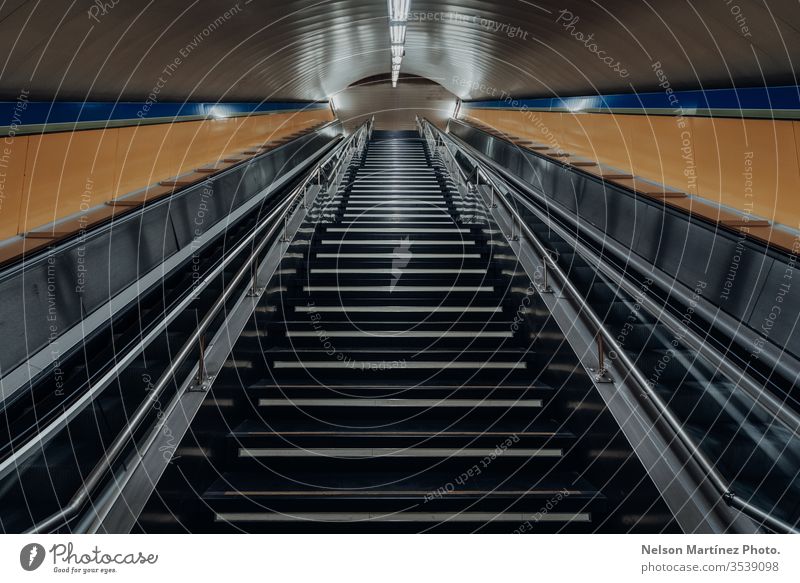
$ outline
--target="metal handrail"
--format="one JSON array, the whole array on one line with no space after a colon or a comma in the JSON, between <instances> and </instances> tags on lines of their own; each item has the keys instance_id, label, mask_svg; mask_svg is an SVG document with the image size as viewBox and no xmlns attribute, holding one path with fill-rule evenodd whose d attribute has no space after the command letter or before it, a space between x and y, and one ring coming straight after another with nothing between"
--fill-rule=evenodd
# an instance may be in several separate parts
<instances>
[{"instance_id":1,"label":"metal handrail","mask_svg":"<svg viewBox=\"0 0 800 583\"><path fill-rule=\"evenodd\" d=\"M709 349L705 342L700 341L702 347L713 354L709 357L719 359L721 369L726 369L723 373L730 377L736 377L744 391L755 401L759 401L761 406L767 410L768 414L772 415L796 436L800 437L800 418L791 407L785 407L783 402L775 398L769 391L763 390L761 385L756 380L740 377L745 373L741 369L733 370L736 366L724 360L725 356L713 348ZM548 215L555 215L568 220L570 216L569 212L556 206L548 206ZM519 185L523 182L519 179L511 176L504 179L508 182ZM621 287L632 294L631 285L622 280ZM446 148L451 160L456 164L454 156L450 149ZM598 266L608 275L612 271L602 265ZM577 248L587 248L585 243L577 242ZM527 197L519 197L527 205ZM456 148L458 143L451 138ZM647 304L653 300L644 299ZM670 315L666 312L665 316L668 320ZM606 240L604 245L611 246ZM467 176L462 170L461 175ZM539 197L545 197L542 193Z\"/></svg>"},{"instance_id":2,"label":"metal handrail","mask_svg":"<svg viewBox=\"0 0 800 583\"><path fill-rule=\"evenodd\" d=\"M174 375L202 340L211 324L246 277L252 277L253 266L282 223L280 219L295 207L295 203L303 196L308 185L318 178L318 169L331 160L334 156L346 154L352 141L365 133L372 126L366 121L358 130L325 156L313 171L273 210L257 226L198 286L205 287L235 258L255 241L269 225L269 229L263 236L237 272L188 340L173 358L169 367L162 375L131 418L86 479L80 489L65 507L34 525L28 532L39 533L67 523L86 503L91 493L102 481L116 459L122 452L136 430L148 414L151 407L159 398L164 390L173 380ZM163 331L173 318L165 318L159 329ZM203 381L202 365L198 363L199 382ZM184 311L183 301L171 313ZM120 374L122 368L115 366L110 373ZM38 433L26 446L32 442L41 443ZM138 346L145 348L143 340Z\"/></svg>"},{"instance_id":3,"label":"metal handrail","mask_svg":"<svg viewBox=\"0 0 800 583\"><path fill-rule=\"evenodd\" d=\"M749 503L738 498L729 485L698 447L653 388L650 383L623 349L617 342L616 337L604 324L551 255L549 250L526 224L514 206L497 186L496 181L484 168L480 162L469 157L476 167L478 172L492 187L508 210L516 219L521 229L536 248L544 266L552 271L577 304L580 312L585 314L612 351L616 353L617 359L645 392L658 411L707 476L725 503L740 510L752 518L769 525L773 530L789 533L799 533L793 526ZM428 120L424 120L425 127L438 133L443 142L446 138L443 132L431 124Z\"/></svg>"},{"instance_id":4,"label":"metal handrail","mask_svg":"<svg viewBox=\"0 0 800 583\"><path fill-rule=\"evenodd\" d=\"M363 124L359 128L366 126L365 131L361 132L359 137L357 138L356 143L352 144L352 148L354 151L358 151L362 149L367 141L369 140L372 134L374 123L374 115L368 121ZM335 174L338 170L339 166L344 163L346 156L340 156L331 169L331 174ZM358 130L351 137L355 136Z\"/></svg>"}]
</instances>

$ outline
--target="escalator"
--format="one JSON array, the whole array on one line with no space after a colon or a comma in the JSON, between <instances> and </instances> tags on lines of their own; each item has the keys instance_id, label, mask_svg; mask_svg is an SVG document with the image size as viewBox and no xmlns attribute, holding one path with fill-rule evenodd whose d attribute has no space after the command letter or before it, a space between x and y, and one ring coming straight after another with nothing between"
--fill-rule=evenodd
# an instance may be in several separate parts
<instances>
[{"instance_id":1,"label":"escalator","mask_svg":"<svg viewBox=\"0 0 800 583\"><path fill-rule=\"evenodd\" d=\"M785 424L765 410L759 400L742 389L744 377L727 375L720 363L700 353L689 342L687 331L675 331L641 308L636 298L621 289L619 283L601 275L567 243L540 221L530 221L539 238L547 243L586 301L603 319L604 324L617 338L624 352L647 378L656 394L674 415L682 427L721 474L730 480L732 494L769 511L770 516L790 526L800 522L800 483L797 479L800 462L800 425ZM688 324L693 314L690 307L683 312L681 321ZM702 295L705 284L701 281L695 291L698 297Z\"/></svg>"},{"instance_id":2,"label":"escalator","mask_svg":"<svg viewBox=\"0 0 800 583\"><path fill-rule=\"evenodd\" d=\"M164 414L164 409L182 393L184 381L193 378L195 363L180 356L202 322L226 293L231 296L218 307L220 312L233 307L237 288L247 289L247 282L236 284L235 274L245 268L251 239L265 231L265 219L287 205L282 193L301 180L303 171L312 166L339 141L310 133L307 138L253 158L252 162L222 172L208 181L136 210L104 226L88 231L83 238L67 241L0 274L0 297L9 302L19 302L17 280L31 288L31 296L41 295L45 290L36 289L37 264L51 266L53 295L47 321L52 332L44 351L50 352L46 368L23 358L24 381L14 388L12 373L2 369L0 412L0 532L50 531L81 532L80 518L93 515L91 500L128 473L130 460L136 458L135 447ZM42 324L35 313L10 315L6 311L1 325L6 333L21 321L29 351ZM82 296L71 288L75 257L94 276L92 289ZM184 247L170 256L172 241L183 225L167 215L172 208L176 215L192 225L192 236L183 238ZM66 330L62 303L79 303L77 330ZM293 166L268 172L262 167L292 157ZM88 300L106 294L112 301L96 308ZM157 258L148 253L154 239L164 255ZM135 247L139 255L122 253L129 246ZM66 348L69 334L76 338L74 346ZM211 328L221 325L222 317L214 317ZM35 297L25 306L34 313ZM2 361L9 362L9 351L4 352ZM126 229L133 223L134 236Z\"/></svg>"},{"instance_id":3,"label":"escalator","mask_svg":"<svg viewBox=\"0 0 800 583\"><path fill-rule=\"evenodd\" d=\"M136 532L679 532L677 524L505 239L477 196L459 191L443 163L416 132L374 132L363 153L353 160L339 189L318 197L199 410L135 527Z\"/></svg>"},{"instance_id":4,"label":"escalator","mask_svg":"<svg viewBox=\"0 0 800 583\"><path fill-rule=\"evenodd\" d=\"M598 243L587 223L531 189L509 175L500 164L483 166L478 151L460 147L457 139L439 137L442 151L457 153L448 159L462 172L486 171L493 189L503 190L502 200L510 221L524 233L520 236L547 262L543 273L557 271L558 286L548 294L551 309L567 297L578 310L572 317L561 317L560 328L583 329L601 340L596 350L604 380L599 386L607 404L615 403L615 416L621 424L630 415L652 415L644 424L648 435L654 434L653 427L664 427L664 447L648 452L640 447L640 457L650 469L665 459L664 451L676 444L684 451L681 466L692 466L710 484L709 498L736 510L710 528L714 532L731 527L731 520L741 521L732 531L760 528L771 532L796 532L800 519L798 468L800 464L800 426L791 397L794 381L775 370L766 384L761 369L744 364L730 348L736 340L702 310L705 297L717 283L711 272L698 280L683 302L681 294L665 291L656 266L646 265L641 271L627 248L621 257L603 235ZM679 494L670 494L671 509L681 508L687 497L695 500L695 485ZM672 474L674 484L684 479L674 461L664 476ZM696 517L683 519L689 524L699 525ZM620 400L636 404L619 407ZM619 367L609 376L607 367Z\"/></svg>"}]
</instances>

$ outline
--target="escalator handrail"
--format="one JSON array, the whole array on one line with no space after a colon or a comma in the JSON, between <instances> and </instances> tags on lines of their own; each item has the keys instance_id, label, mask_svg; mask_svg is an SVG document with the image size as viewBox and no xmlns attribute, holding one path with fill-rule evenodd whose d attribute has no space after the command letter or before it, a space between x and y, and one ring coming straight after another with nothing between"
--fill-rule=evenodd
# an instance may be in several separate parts
<instances>
[{"instance_id":1,"label":"escalator handrail","mask_svg":"<svg viewBox=\"0 0 800 583\"><path fill-rule=\"evenodd\" d=\"M710 359L719 361L722 368L726 369L724 374L730 378L736 378L739 385L753 400L758 402L789 431L800 438L800 417L791 406L786 407L785 402L779 399L766 387L762 375L757 378L746 375L753 370L745 363L728 359L728 355L721 352L719 346L711 348L704 338L694 344L707 352ZM546 206L548 218L556 217L555 222L562 227L569 229L577 228L577 224L573 223L571 213L548 200L545 194L537 192L533 187L511 173L507 173L493 161L480 152L476 152L472 157L483 161L489 167L494 167L495 171L505 183L510 183L525 194L513 190L512 195L531 210L536 212L536 199ZM591 246L593 234L591 225L581 224L579 230L587 235L587 243L583 243L576 235L576 250L581 248L594 257L597 253ZM598 262L599 270L613 278L619 278L627 271L607 260ZM649 272L647 276L660 283L672 293L682 298L680 290L668 282L662 282L661 276L654 272ZM633 295L637 292L640 286L623 279L619 279L621 288ZM700 301L693 309L711 319L717 319L721 314L705 311ZM618 243L603 237L594 240L613 250ZM636 259L626 255L625 260L626 266L638 264ZM461 138L450 135L450 139L456 144L462 143ZM769 366L776 370L779 364L773 360ZM641 301L648 303L653 301L645 296ZM671 317L669 312L665 312L666 320ZM461 147L469 149L469 144ZM790 376L795 377L795 371Z\"/></svg>"},{"instance_id":2,"label":"escalator handrail","mask_svg":"<svg viewBox=\"0 0 800 583\"><path fill-rule=\"evenodd\" d=\"M66 523L79 512L93 491L103 480L113 464L161 394L172 381L174 376L187 358L196 350L199 342L239 286L248 277L252 277L254 265L275 233L285 225L285 219L304 195L308 186L321 179L320 169L335 157L346 156L352 146L363 147L364 138L370 131L373 123L371 119L326 155L298 186L256 226L196 287L196 291L205 287L247 248L253 249L245 262L226 285L221 296L217 299L191 336L172 359L170 365L153 386L147 397L139 406L82 484L80 489L62 509L35 524L27 533L47 532ZM33 448L42 441L40 432L24 445ZM159 329L163 332L168 322L173 318L165 317ZM184 301L173 310L183 312ZM17 452L9 459L18 465ZM109 374L122 372L120 367L115 367Z\"/></svg>"},{"instance_id":3,"label":"escalator handrail","mask_svg":"<svg viewBox=\"0 0 800 583\"><path fill-rule=\"evenodd\" d=\"M481 162L467 155L468 159L474 164L478 172L492 187L494 191L517 222L520 228L535 247L541 260L556 277L579 307L579 313L583 313L603 338L607 346L617 354L617 359L650 399L692 457L696 461L725 502L729 505L737 508L747 515L779 532L794 533L798 532L793 526L742 499L738 498L728 484L699 448L635 364L617 342L616 336L607 328L558 264L546 247L524 221L512 203L508 200L492 175ZM423 120L424 127L435 133L440 139L449 155L454 156L446 144L449 137L427 120ZM455 148L461 149L453 142Z\"/></svg>"},{"instance_id":4,"label":"escalator handrail","mask_svg":"<svg viewBox=\"0 0 800 583\"><path fill-rule=\"evenodd\" d=\"M799 365L796 356L768 340L758 357L764 368L760 371L756 370L740 355L728 355L740 369L748 369L749 374L758 373L758 378L753 377L751 385L756 391L750 391L752 397L768 384L775 386L771 376L773 372L789 380L794 379ZM547 207L547 211L570 224L572 212L558 202L554 204L540 189L499 165L490 157L476 149L475 155L494 168L508 182L517 186L525 195L519 198L527 201L533 198ZM709 321L713 321L714 325L720 332L732 335L736 334L743 323L754 333L758 333L751 325L736 319L714 304L702 298L695 307L696 312ZM658 269L648 274L661 287L671 295L675 294L684 303L691 301L693 290L684 288L686 283ZM582 221L579 231L590 241L606 249L614 250L623 245L617 240L595 232L598 228L586 221ZM652 268L650 264L644 265L644 259L635 254L624 257L623 263L636 267L641 273ZM769 256L784 253L767 245L764 252ZM660 209L676 216L684 214L661 204ZM603 188L625 193L624 188L604 183ZM800 424L796 417L790 420L792 430L796 432ZM772 414L783 416L789 408L773 409ZM451 120L462 126L474 128L462 120ZM718 231L712 232L726 237L731 236L726 230ZM533 152L525 155L543 159L543 155ZM549 164L565 167L563 162L548 161ZM455 142L462 143L462 139L456 135ZM737 338L733 338L740 347L744 347ZM728 350L725 346L718 344L718 349ZM501 139L487 134L491 140ZM770 398L768 390L764 397ZM569 173L577 173L572 168ZM479 129L475 131L486 133Z\"/></svg>"},{"instance_id":5,"label":"escalator handrail","mask_svg":"<svg viewBox=\"0 0 800 583\"><path fill-rule=\"evenodd\" d=\"M131 361L144 351L148 345L164 331L169 324L193 302L195 297L207 287L250 243L264 225L262 222L260 227L254 230L234 248L233 252L218 264L193 286L192 292L174 304L171 309L163 314L159 323L142 336L136 344L127 347L124 356L115 362L113 366L99 378L91 383L89 390L64 411L33 435L23 444L13 449L12 453L0 462L0 479L3 479L36 451L38 446L47 442L51 436L77 415L127 367Z\"/></svg>"}]
</instances>

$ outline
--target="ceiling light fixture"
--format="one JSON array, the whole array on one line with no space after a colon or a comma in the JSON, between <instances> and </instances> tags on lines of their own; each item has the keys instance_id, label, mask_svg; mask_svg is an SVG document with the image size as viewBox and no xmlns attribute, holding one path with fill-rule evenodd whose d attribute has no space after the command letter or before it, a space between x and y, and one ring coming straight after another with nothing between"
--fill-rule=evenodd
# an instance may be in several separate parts
<instances>
[{"instance_id":1,"label":"ceiling light fixture","mask_svg":"<svg viewBox=\"0 0 800 583\"><path fill-rule=\"evenodd\" d=\"M393 21L406 21L408 18L410 0L389 0L389 7L390 19Z\"/></svg>"},{"instance_id":2,"label":"ceiling light fixture","mask_svg":"<svg viewBox=\"0 0 800 583\"><path fill-rule=\"evenodd\" d=\"M403 23L392 23L390 26L390 34L391 44L396 45L403 45L405 41L406 29L406 25Z\"/></svg>"},{"instance_id":3,"label":"ceiling light fixture","mask_svg":"<svg viewBox=\"0 0 800 583\"><path fill-rule=\"evenodd\" d=\"M392 86L396 88L399 77L399 72L403 57L405 53L404 45L406 36L406 27L409 15L410 0L388 0L389 23L391 54L391 74Z\"/></svg>"}]
</instances>

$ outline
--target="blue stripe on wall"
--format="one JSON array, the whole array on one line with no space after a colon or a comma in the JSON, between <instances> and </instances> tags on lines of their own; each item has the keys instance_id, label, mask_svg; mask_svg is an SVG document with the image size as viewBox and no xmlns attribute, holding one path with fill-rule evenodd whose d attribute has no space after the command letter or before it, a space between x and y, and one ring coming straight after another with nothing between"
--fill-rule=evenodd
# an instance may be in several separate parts
<instances>
[{"instance_id":1,"label":"blue stripe on wall","mask_svg":"<svg viewBox=\"0 0 800 583\"><path fill-rule=\"evenodd\" d=\"M190 116L221 117L302 109L315 109L328 107L327 102L275 102L253 103L159 103L137 102L45 102L20 100L10 102L0 102L0 126L20 126L52 124L98 122L162 118L178 118Z\"/></svg>"},{"instance_id":2,"label":"blue stripe on wall","mask_svg":"<svg viewBox=\"0 0 800 583\"><path fill-rule=\"evenodd\" d=\"M524 107L534 109L568 110L577 111L589 109L666 109L675 110L676 114L690 115L697 110L756 110L773 111L800 110L800 86L781 86L781 87L676 91L671 96L665 92L638 93L560 98L512 99L464 102L464 106L487 108L507 108L515 109Z\"/></svg>"}]
</instances>

